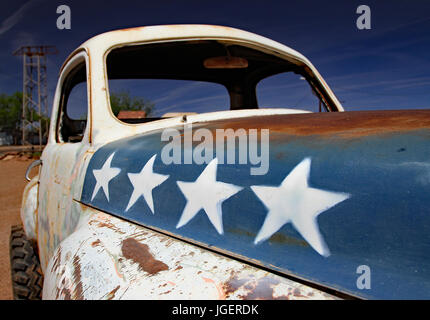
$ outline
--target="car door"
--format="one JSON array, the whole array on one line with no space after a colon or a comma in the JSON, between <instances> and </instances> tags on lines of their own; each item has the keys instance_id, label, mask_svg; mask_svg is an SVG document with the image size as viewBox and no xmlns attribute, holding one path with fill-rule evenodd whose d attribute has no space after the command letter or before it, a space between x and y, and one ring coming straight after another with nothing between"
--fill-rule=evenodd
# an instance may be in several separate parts
<instances>
[{"instance_id":1,"label":"car door","mask_svg":"<svg viewBox=\"0 0 430 320\"><path fill-rule=\"evenodd\" d=\"M74 55L65 66L60 76L55 94L50 127L49 139L41 157L42 163L40 178L38 216L37 220L39 252L42 270L44 270L50 258L60 242L74 230L79 218L79 205L73 198L79 198L82 185L81 181L86 165L86 160L90 154L89 125L89 96L88 57L86 52L82 50Z\"/></svg>"}]
</instances>

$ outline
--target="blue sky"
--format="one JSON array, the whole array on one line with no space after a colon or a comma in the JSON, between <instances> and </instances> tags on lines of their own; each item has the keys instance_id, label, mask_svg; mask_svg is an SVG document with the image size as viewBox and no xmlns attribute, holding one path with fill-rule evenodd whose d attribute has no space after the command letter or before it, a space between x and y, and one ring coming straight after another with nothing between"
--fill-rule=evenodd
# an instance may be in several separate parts
<instances>
[{"instance_id":1,"label":"blue sky","mask_svg":"<svg viewBox=\"0 0 430 320\"><path fill-rule=\"evenodd\" d=\"M12 56L12 52L22 45L56 45L60 54L48 58L48 80L49 102L51 104L59 69L68 54L88 38L106 31L129 27L159 24L194 23L214 24L236 27L268 37L296 49L310 59L332 88L347 110L430 108L430 1L400 1L394 0L360 1L347 0L339 1L312 1L308 0L294 1L205 1L172 0L144 1L83 1L17 0L0 3L0 93L10 93L22 90L22 64L20 58ZM63 3L71 7L72 30L58 30L56 26L56 8ZM372 30L358 30L356 26L357 6L365 4L371 8ZM171 88L165 92L166 97L179 97L183 94L190 94L190 89ZM148 98L158 101L156 108L167 108L169 102L161 96ZM210 104L210 98L204 102Z\"/></svg>"}]
</instances>

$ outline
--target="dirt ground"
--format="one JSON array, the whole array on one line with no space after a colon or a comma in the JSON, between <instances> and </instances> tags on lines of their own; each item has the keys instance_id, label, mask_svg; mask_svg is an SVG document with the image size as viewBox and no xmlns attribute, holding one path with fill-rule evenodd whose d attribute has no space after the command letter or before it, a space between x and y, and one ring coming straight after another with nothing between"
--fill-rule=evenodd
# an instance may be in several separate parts
<instances>
[{"instance_id":1,"label":"dirt ground","mask_svg":"<svg viewBox=\"0 0 430 320\"><path fill-rule=\"evenodd\" d=\"M27 182L24 177L27 167L34 160L23 159L17 158L19 159L0 160L0 241L0 300L12 299L12 294L10 270L9 251L9 240L11 225L20 224L20 209L23 190Z\"/></svg>"}]
</instances>

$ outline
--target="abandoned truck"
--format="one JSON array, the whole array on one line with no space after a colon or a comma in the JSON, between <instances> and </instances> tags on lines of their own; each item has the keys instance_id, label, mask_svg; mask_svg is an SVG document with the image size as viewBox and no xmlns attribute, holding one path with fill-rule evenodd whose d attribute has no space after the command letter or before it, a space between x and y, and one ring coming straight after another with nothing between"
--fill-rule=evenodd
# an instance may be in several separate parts
<instances>
[{"instance_id":1,"label":"abandoned truck","mask_svg":"<svg viewBox=\"0 0 430 320\"><path fill-rule=\"evenodd\" d=\"M104 33L87 41L71 54L61 69L53 104L48 143L39 160L28 168L38 167L38 172L24 189L21 213L23 227L14 227L11 234L11 265L15 298L72 299L313 299L368 298L389 299L430 298L430 143L430 110L344 112L341 104L314 66L301 54L281 44L258 35L232 28L204 25L167 25L135 28ZM144 97L135 103L129 96Z\"/></svg>"}]
</instances>

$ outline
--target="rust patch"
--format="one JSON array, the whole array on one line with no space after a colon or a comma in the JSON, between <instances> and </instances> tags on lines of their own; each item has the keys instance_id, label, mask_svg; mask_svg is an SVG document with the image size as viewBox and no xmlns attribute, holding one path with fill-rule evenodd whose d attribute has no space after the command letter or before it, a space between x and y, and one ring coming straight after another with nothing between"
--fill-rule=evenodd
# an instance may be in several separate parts
<instances>
[{"instance_id":1,"label":"rust patch","mask_svg":"<svg viewBox=\"0 0 430 320\"><path fill-rule=\"evenodd\" d=\"M74 271L73 275L73 279L75 284L74 297L75 300L83 300L83 290L81 280L81 271L80 260L78 256L75 256L73 260Z\"/></svg>"},{"instance_id":2,"label":"rust patch","mask_svg":"<svg viewBox=\"0 0 430 320\"><path fill-rule=\"evenodd\" d=\"M251 279L244 278L246 279L240 279L236 276L235 276L228 281L229 282L224 283L223 288L225 296L227 297L233 293L250 280Z\"/></svg>"},{"instance_id":3,"label":"rust patch","mask_svg":"<svg viewBox=\"0 0 430 320\"><path fill-rule=\"evenodd\" d=\"M108 221L90 221L90 223L92 226L95 222L97 225L97 227L104 228L102 227L108 228L118 233L123 234L125 233L117 227L112 223Z\"/></svg>"},{"instance_id":4,"label":"rust patch","mask_svg":"<svg viewBox=\"0 0 430 320\"><path fill-rule=\"evenodd\" d=\"M152 275L164 270L169 270L168 266L164 263L160 261L155 259L149 251L149 247L145 244L143 244L132 238L127 238L122 243L122 253L124 257L138 263L139 267L144 271Z\"/></svg>"},{"instance_id":5,"label":"rust patch","mask_svg":"<svg viewBox=\"0 0 430 320\"><path fill-rule=\"evenodd\" d=\"M100 245L101 243L101 242L98 238L97 240L92 242L91 245L92 247L96 247Z\"/></svg>"},{"instance_id":6,"label":"rust patch","mask_svg":"<svg viewBox=\"0 0 430 320\"><path fill-rule=\"evenodd\" d=\"M227 231L231 233L237 234L243 236L252 237L250 238L255 238L256 234L244 229L236 228L229 228Z\"/></svg>"},{"instance_id":7,"label":"rust patch","mask_svg":"<svg viewBox=\"0 0 430 320\"><path fill-rule=\"evenodd\" d=\"M430 128L430 110L385 110L381 111L361 111L318 113L258 116L224 120L211 121L208 127L213 130L219 128L236 130L241 128L245 129L266 128L272 132L285 133L304 136L315 135L337 135L344 138L350 138L387 133L403 132L407 131Z\"/></svg>"},{"instance_id":8,"label":"rust patch","mask_svg":"<svg viewBox=\"0 0 430 320\"><path fill-rule=\"evenodd\" d=\"M107 300L112 300L115 296L116 292L119 290L120 286L119 284L118 286L111 291L107 296Z\"/></svg>"},{"instance_id":9,"label":"rust patch","mask_svg":"<svg viewBox=\"0 0 430 320\"><path fill-rule=\"evenodd\" d=\"M61 262L61 248L60 246L54 259L54 260L51 270L52 273L57 270Z\"/></svg>"},{"instance_id":10,"label":"rust patch","mask_svg":"<svg viewBox=\"0 0 430 320\"><path fill-rule=\"evenodd\" d=\"M268 241L272 243L283 244L301 246L307 247L309 246L307 242L303 240L292 237L284 234L276 233ZM242 236L246 236L248 237L255 238L256 234L247 230L239 228L230 228L226 231Z\"/></svg>"},{"instance_id":11,"label":"rust patch","mask_svg":"<svg viewBox=\"0 0 430 320\"><path fill-rule=\"evenodd\" d=\"M309 245L306 241L289 236L279 233L277 233L270 237L269 242L272 243L284 244L291 245L301 246L305 247L309 247Z\"/></svg>"},{"instance_id":12,"label":"rust patch","mask_svg":"<svg viewBox=\"0 0 430 320\"><path fill-rule=\"evenodd\" d=\"M71 300L71 296L70 291L64 288L62 288L60 293L64 296L64 300ZM58 299L58 294L57 297Z\"/></svg>"},{"instance_id":13,"label":"rust patch","mask_svg":"<svg viewBox=\"0 0 430 320\"><path fill-rule=\"evenodd\" d=\"M201 278L207 283L209 283L215 286L218 292L218 299L221 300L225 300L226 298L225 292L224 292L223 288L218 285L217 282L212 279L204 277Z\"/></svg>"}]
</instances>

